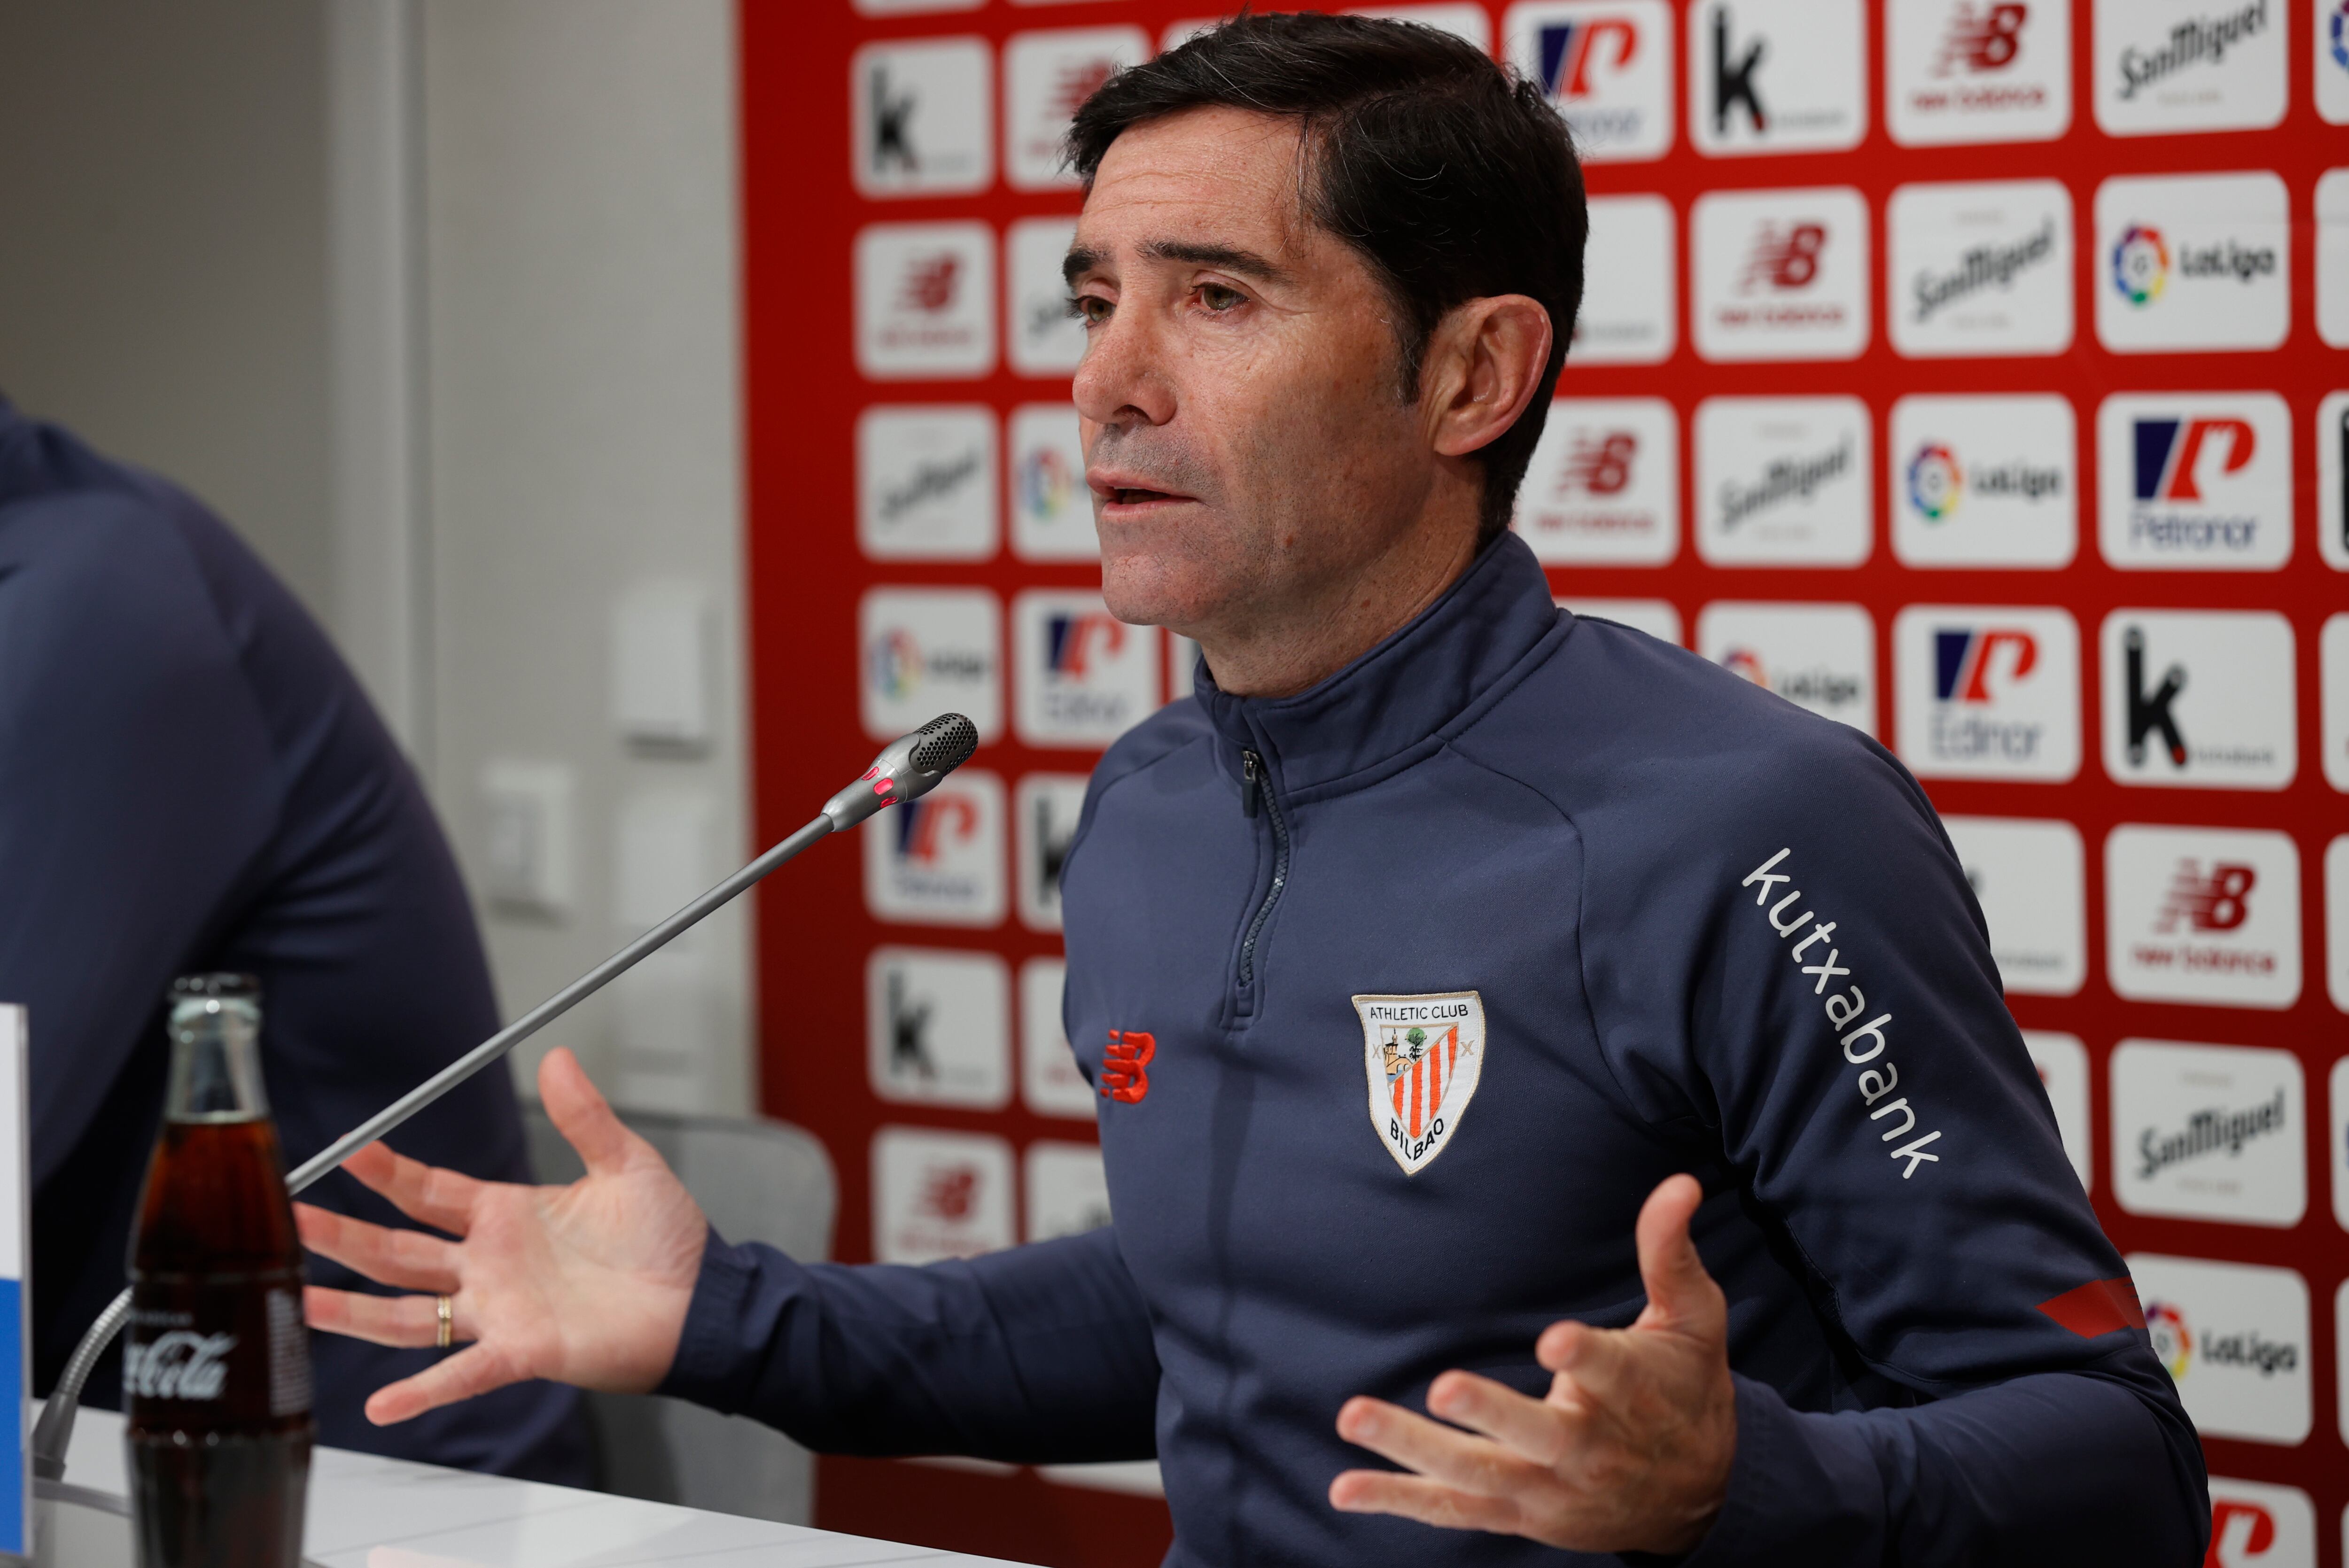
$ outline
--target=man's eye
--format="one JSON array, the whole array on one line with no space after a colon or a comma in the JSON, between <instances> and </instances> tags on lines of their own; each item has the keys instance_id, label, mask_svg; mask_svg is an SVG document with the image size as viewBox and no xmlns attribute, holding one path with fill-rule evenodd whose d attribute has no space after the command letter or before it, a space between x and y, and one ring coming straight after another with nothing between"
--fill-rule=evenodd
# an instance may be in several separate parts
<instances>
[{"instance_id":1,"label":"man's eye","mask_svg":"<svg viewBox=\"0 0 2349 1568\"><path fill-rule=\"evenodd\" d=\"M1207 284L1200 285L1198 298L1209 310L1220 313L1228 311L1245 303L1247 297L1237 290L1221 284Z\"/></svg>"},{"instance_id":2,"label":"man's eye","mask_svg":"<svg viewBox=\"0 0 2349 1568\"><path fill-rule=\"evenodd\" d=\"M1111 311L1111 303L1096 296L1071 296L1066 304L1069 315L1089 326L1100 324L1107 320Z\"/></svg>"}]
</instances>

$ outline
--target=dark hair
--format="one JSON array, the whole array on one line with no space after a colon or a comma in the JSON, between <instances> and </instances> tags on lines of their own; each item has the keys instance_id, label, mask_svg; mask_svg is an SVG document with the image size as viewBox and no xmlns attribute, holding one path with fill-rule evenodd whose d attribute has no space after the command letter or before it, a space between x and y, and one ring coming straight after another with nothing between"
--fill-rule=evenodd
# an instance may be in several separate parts
<instances>
[{"instance_id":1,"label":"dark hair","mask_svg":"<svg viewBox=\"0 0 2349 1568\"><path fill-rule=\"evenodd\" d=\"M1537 397L1511 428L1475 453L1484 469L1480 542L1503 531L1552 398L1581 296L1588 217L1581 175L1567 128L1538 88L1457 36L1422 25L1319 14L1243 14L1145 64L1119 71L1080 107L1066 140L1070 161L1089 188L1112 142L1129 127L1198 107L1234 107L1298 120L1309 150L1304 201L1309 218L1358 251L1397 304L1403 398L1415 402L1423 351L1444 315L1472 298L1518 293L1537 300L1550 315L1554 340Z\"/></svg>"}]
</instances>

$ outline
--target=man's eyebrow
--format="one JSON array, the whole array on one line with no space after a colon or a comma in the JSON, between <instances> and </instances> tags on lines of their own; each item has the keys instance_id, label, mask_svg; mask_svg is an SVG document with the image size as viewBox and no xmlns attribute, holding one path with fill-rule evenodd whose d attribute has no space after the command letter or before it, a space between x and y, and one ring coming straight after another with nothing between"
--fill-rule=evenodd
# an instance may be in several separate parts
<instances>
[{"instance_id":1,"label":"man's eyebrow","mask_svg":"<svg viewBox=\"0 0 2349 1568\"><path fill-rule=\"evenodd\" d=\"M1149 259L1195 265L1215 266L1268 283L1284 283L1290 277L1288 271L1257 253L1229 245L1170 240L1144 241L1140 250ZM1104 253L1082 247L1072 248L1063 260L1063 279L1072 287L1079 278L1104 263L1107 259Z\"/></svg>"}]
</instances>

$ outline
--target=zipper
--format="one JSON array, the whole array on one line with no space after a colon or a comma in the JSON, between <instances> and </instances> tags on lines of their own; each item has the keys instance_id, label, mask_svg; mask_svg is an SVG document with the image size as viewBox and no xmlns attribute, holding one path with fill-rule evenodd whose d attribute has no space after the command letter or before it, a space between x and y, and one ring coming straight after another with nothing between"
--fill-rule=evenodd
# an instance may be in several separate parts
<instances>
[{"instance_id":1,"label":"zipper","mask_svg":"<svg viewBox=\"0 0 2349 1568\"><path fill-rule=\"evenodd\" d=\"M1289 836L1260 755L1252 749L1242 751L1244 782L1243 794L1244 815L1254 819L1261 806L1268 817L1275 845L1271 882L1249 922L1239 951L1238 984L1244 990L1252 984L1255 954L1258 940L1285 888L1289 862Z\"/></svg>"}]
</instances>

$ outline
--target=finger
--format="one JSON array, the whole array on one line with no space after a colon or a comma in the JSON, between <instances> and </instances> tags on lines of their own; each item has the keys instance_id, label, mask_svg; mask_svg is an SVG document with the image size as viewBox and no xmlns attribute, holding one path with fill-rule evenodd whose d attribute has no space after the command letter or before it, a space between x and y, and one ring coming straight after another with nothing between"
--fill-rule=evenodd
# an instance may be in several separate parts
<instances>
[{"instance_id":1,"label":"finger","mask_svg":"<svg viewBox=\"0 0 2349 1568\"><path fill-rule=\"evenodd\" d=\"M372 1423L381 1426L407 1420L436 1408L477 1396L524 1379L529 1374L506 1353L493 1346L483 1344L471 1346L435 1364L425 1371L381 1388L367 1399L364 1412Z\"/></svg>"},{"instance_id":2,"label":"finger","mask_svg":"<svg viewBox=\"0 0 2349 1568\"><path fill-rule=\"evenodd\" d=\"M1569 1319L1551 1326L1537 1343L1537 1359L1544 1367L1558 1375L1548 1401L1553 1408L1572 1413L1578 1421L1595 1404L1602 1408L1619 1396L1630 1374L1633 1351L1629 1331L1600 1329Z\"/></svg>"},{"instance_id":3,"label":"finger","mask_svg":"<svg viewBox=\"0 0 2349 1568\"><path fill-rule=\"evenodd\" d=\"M1486 1496L1499 1495L1530 1481L1534 1467L1487 1439L1455 1429L1383 1401L1359 1397L1348 1401L1340 1412L1336 1429L1343 1439L1447 1485Z\"/></svg>"},{"instance_id":4,"label":"finger","mask_svg":"<svg viewBox=\"0 0 2349 1568\"><path fill-rule=\"evenodd\" d=\"M1701 1334L1719 1317L1721 1332L1725 1333L1725 1297L1706 1271L1690 1234L1690 1221L1704 1199L1701 1184L1692 1177L1682 1173L1667 1179L1647 1198L1638 1219L1635 1234L1640 1268L1649 1300L1638 1324L1642 1327L1676 1327Z\"/></svg>"},{"instance_id":5,"label":"finger","mask_svg":"<svg viewBox=\"0 0 2349 1568\"><path fill-rule=\"evenodd\" d=\"M1508 1532L1516 1531L1522 1514L1513 1501L1462 1491L1420 1477L1379 1471L1349 1470L1333 1479L1329 1494L1331 1506L1342 1511L1392 1514L1441 1527Z\"/></svg>"},{"instance_id":6,"label":"finger","mask_svg":"<svg viewBox=\"0 0 2349 1568\"><path fill-rule=\"evenodd\" d=\"M1528 1397L1492 1379L1455 1370L1441 1375L1431 1387L1428 1398L1430 1411L1448 1421L1488 1437L1533 1463L1547 1468L1557 1463L1574 1439L1574 1424L1559 1408Z\"/></svg>"},{"instance_id":7,"label":"finger","mask_svg":"<svg viewBox=\"0 0 2349 1568\"><path fill-rule=\"evenodd\" d=\"M548 1052L540 1066L539 1083L543 1107L558 1130L581 1157L590 1173L615 1171L625 1165L638 1140L621 1123L569 1049L559 1047Z\"/></svg>"},{"instance_id":8,"label":"finger","mask_svg":"<svg viewBox=\"0 0 2349 1568\"><path fill-rule=\"evenodd\" d=\"M376 1282L403 1289L451 1295L460 1287L456 1264L460 1253L455 1244L419 1232L388 1229L301 1202L294 1205L301 1240L305 1249L352 1269Z\"/></svg>"},{"instance_id":9,"label":"finger","mask_svg":"<svg viewBox=\"0 0 2349 1568\"><path fill-rule=\"evenodd\" d=\"M437 1299L432 1295L418 1295L387 1297L316 1286L305 1286L305 1315L311 1327L388 1346L409 1348L432 1346L438 1344L439 1324ZM471 1337L460 1318L452 1324L452 1338L462 1339Z\"/></svg>"},{"instance_id":10,"label":"finger","mask_svg":"<svg viewBox=\"0 0 2349 1568\"><path fill-rule=\"evenodd\" d=\"M469 1230L471 1207L484 1183L459 1172L428 1165L398 1154L378 1142L363 1149L342 1167L366 1186L384 1197L409 1217L460 1237Z\"/></svg>"}]
</instances>

